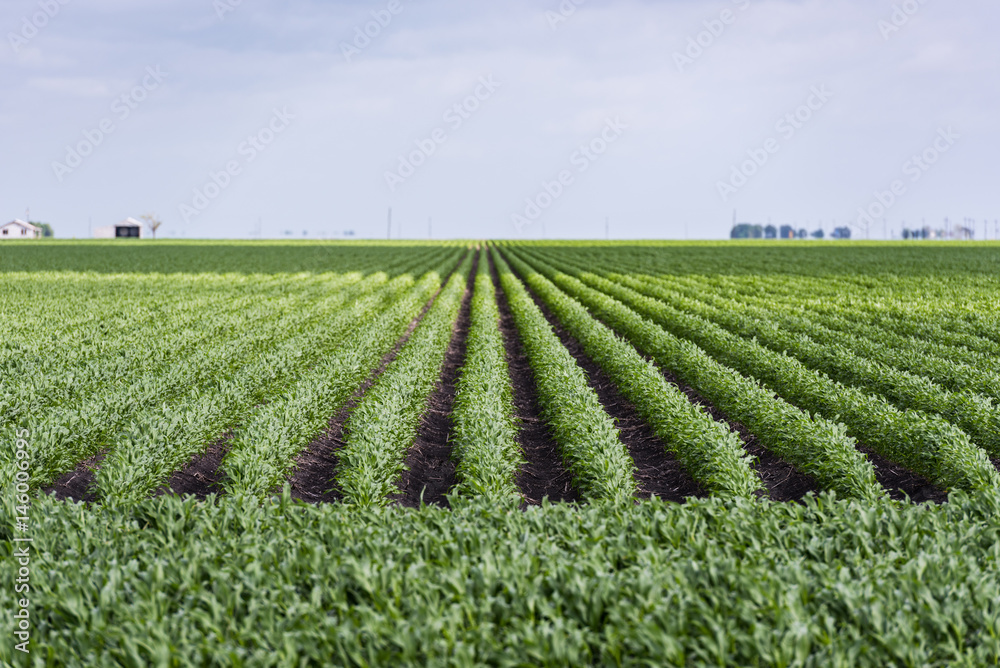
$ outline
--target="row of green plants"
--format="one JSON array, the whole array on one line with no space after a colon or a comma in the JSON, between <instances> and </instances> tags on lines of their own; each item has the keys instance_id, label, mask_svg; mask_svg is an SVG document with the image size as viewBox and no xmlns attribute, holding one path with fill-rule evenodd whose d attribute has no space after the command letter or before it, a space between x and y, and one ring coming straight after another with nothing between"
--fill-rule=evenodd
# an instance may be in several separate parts
<instances>
[{"instance_id":1,"label":"row of green plants","mask_svg":"<svg viewBox=\"0 0 1000 668\"><path fill-rule=\"evenodd\" d=\"M961 347L952 346L911 336L906 336L863 322L856 322L831 313L823 313L803 306L803 301L787 297L780 302L759 288L737 287L732 281L708 280L698 277L672 277L672 283L685 288L688 295L698 294L760 309L780 317L782 325L808 335L817 340L836 340L847 347L863 351L868 356L874 356L892 366L927 376L951 390L971 390L1000 400L1000 358Z\"/></svg>"},{"instance_id":2,"label":"row of green plants","mask_svg":"<svg viewBox=\"0 0 1000 668\"><path fill-rule=\"evenodd\" d=\"M899 323L918 328L943 322L948 322L947 330L977 344L994 348L1000 344L1000 319L996 312L996 295L1000 287L995 276L991 274L974 276L923 277L918 281L887 272L874 279L848 275L804 282L803 286L818 298L826 302L849 308L858 318L875 317L890 323ZM774 282L774 277L764 277L769 282Z\"/></svg>"},{"instance_id":3,"label":"row of green plants","mask_svg":"<svg viewBox=\"0 0 1000 668\"><path fill-rule=\"evenodd\" d=\"M681 381L690 386L729 417L745 425L763 446L816 480L821 487L852 497L874 500L885 492L876 480L873 467L858 450L842 424L816 415L809 415L775 394L770 388L715 359L696 344L671 332L670 322L658 316L660 303L604 279L564 266L546 254L550 265L573 274L553 271L550 277L560 287L583 304L600 319Z\"/></svg>"},{"instance_id":4,"label":"row of green plants","mask_svg":"<svg viewBox=\"0 0 1000 668\"><path fill-rule=\"evenodd\" d=\"M754 305L749 298L735 299L722 297L708 292L704 286L688 287L670 280L669 285L688 296L728 312L738 312L753 319L772 322L783 329L806 336L819 344L847 349L858 355L900 370L925 377L951 391L965 391L980 394L994 400L1000 399L1000 374L934 355L924 350L913 350L903 346L887 345L879 330L868 326L866 334L857 335L835 330L809 318L780 311L763 299L761 305Z\"/></svg>"},{"instance_id":5,"label":"row of green plants","mask_svg":"<svg viewBox=\"0 0 1000 668\"><path fill-rule=\"evenodd\" d=\"M589 267L601 266L605 271L621 271L627 267L630 275L668 275L672 286L684 286L694 292L721 294L741 302L748 300L767 310L798 317L834 330L879 343L880 360L898 368L928 376L951 390L969 390L995 398L996 378L1000 376L1000 345L986 338L955 332L957 322L994 310L995 290L989 280L974 281L962 276L922 276L916 278L883 273L875 277L853 274L816 277L798 275L748 274L675 275L663 261L638 246L623 263L609 264L607 253L580 249L560 252ZM886 271L897 268L887 265Z\"/></svg>"},{"instance_id":6,"label":"row of green plants","mask_svg":"<svg viewBox=\"0 0 1000 668\"><path fill-rule=\"evenodd\" d=\"M763 483L751 467L738 435L693 404L681 390L668 382L653 363L643 358L634 347L616 336L610 328L594 319L583 305L560 290L539 272L553 276L552 268L535 259L531 266L519 259L517 253L509 253L510 262L532 290L545 303L562 325L581 345L588 356L601 367L625 398L629 401L703 489L718 495L750 497L763 488Z\"/></svg>"},{"instance_id":7,"label":"row of green plants","mask_svg":"<svg viewBox=\"0 0 1000 668\"><path fill-rule=\"evenodd\" d=\"M611 499L622 503L635 495L634 465L626 447L620 440L612 418L607 414L594 390L590 387L585 373L566 349L541 311L500 254L494 249L491 254L536 383L541 410L558 446L567 469L573 477L575 487L584 499Z\"/></svg>"},{"instance_id":8,"label":"row of green plants","mask_svg":"<svg viewBox=\"0 0 1000 668\"><path fill-rule=\"evenodd\" d=\"M648 284L626 276L610 274L615 281L576 269L576 275L588 284L616 297L676 335L698 344L713 357L747 375L760 379L785 399L804 409L846 425L846 431L883 456L927 477L943 488L988 489L1000 485L1000 478L983 450L974 445L965 433L939 416L912 411L901 411L882 397L843 385L809 369L798 360L731 333L707 320L675 308L639 290L649 290Z\"/></svg>"},{"instance_id":9,"label":"row of green plants","mask_svg":"<svg viewBox=\"0 0 1000 668\"><path fill-rule=\"evenodd\" d=\"M159 360L150 360L150 369L133 378L92 388L93 397L82 397L81 401L36 412L17 422L27 425L34 435L36 443L35 484L44 484L74 467L77 461L113 445L119 434L131 424L155 424L166 407L188 401L201 390L209 391L235 369L287 341L303 330L323 331L322 319L329 318L344 305L344 298L330 292L326 297L303 303L298 300L280 300L280 304L261 302L247 306L242 320L238 314L204 314L205 320L231 328L223 335L187 352L187 356L163 367ZM347 290L354 297L362 296L377 283L364 285L354 284L366 290Z\"/></svg>"},{"instance_id":10,"label":"row of green plants","mask_svg":"<svg viewBox=\"0 0 1000 668\"><path fill-rule=\"evenodd\" d=\"M67 281L32 303L27 295L18 294L18 305L26 307L11 311L3 324L32 320L37 306L49 306L51 320L24 345L5 346L6 359L0 360L0 418L13 422L51 407L77 406L109 386L121 386L143 372L164 369L197 346L205 344L226 331L215 317L206 319L205 314L238 316L249 309L250 318L261 314L250 308L275 290L277 279L250 282L254 288L228 280L212 280L176 285L170 290L162 283L151 282L147 277L112 280L84 277L85 292L78 289L75 281ZM302 293L293 297L298 304L306 304L318 296L323 280L304 281ZM2 336L17 337L18 333L8 330ZM23 286L16 280L13 288L19 293ZM68 323L70 332L61 331Z\"/></svg>"},{"instance_id":11,"label":"row of green plants","mask_svg":"<svg viewBox=\"0 0 1000 668\"><path fill-rule=\"evenodd\" d=\"M29 428L33 444L33 483L41 486L74 467L78 461L110 447L127 425L156 424L165 406L183 399L202 387L211 390L226 373L305 330L321 342L329 318L339 309L385 283L385 273L377 272L361 282L355 277L328 276L318 281L300 277L304 285L301 292L274 277L266 277L266 290L258 284L245 298L247 279L225 282L210 276L193 282L180 277L178 294L202 294L200 286L207 285L211 292L235 298L233 307L225 308L203 294L176 310L169 306L159 319L175 326L178 336L165 336L163 341L130 338L108 330L100 342L106 349L103 354L83 347L91 373L70 370L66 378L74 387L74 397L61 396L50 386L45 398L53 406L32 399L21 403L30 407L28 414L6 416L5 427ZM132 304L150 297L146 290L126 291L117 301ZM72 368L72 360L80 357L72 346L52 358ZM34 380L34 388L44 384L37 376L27 379L14 375L12 382ZM18 398L31 397L30 385L13 394ZM102 293L94 304L99 307L110 299ZM192 304L198 326L190 326ZM119 362L127 358L131 371ZM160 284L159 291L171 294Z\"/></svg>"},{"instance_id":12,"label":"row of green plants","mask_svg":"<svg viewBox=\"0 0 1000 668\"><path fill-rule=\"evenodd\" d=\"M395 358L385 369L352 412L346 426L346 444L339 454L337 481L345 501L361 508L387 505L398 490L398 483L405 466L406 456L415 439L430 396L439 381L443 364L454 333L454 327L466 289L474 255L470 252L448 281L419 325Z\"/></svg>"},{"instance_id":13,"label":"row of green plants","mask_svg":"<svg viewBox=\"0 0 1000 668\"><path fill-rule=\"evenodd\" d=\"M881 395L900 408L941 415L969 434L973 441L995 456L1000 456L1000 409L987 397L967 391L952 392L924 377L900 370L857 353L839 344L818 342L808 336L783 329L771 320L764 320L728 307L713 307L700 300L687 297L667 288L662 279L639 279L626 276L631 286L646 294L685 311L702 317L746 338L752 338L773 350L790 354L810 368L828 375L831 379L872 394Z\"/></svg>"},{"instance_id":14,"label":"row of green plants","mask_svg":"<svg viewBox=\"0 0 1000 668\"><path fill-rule=\"evenodd\" d=\"M1000 323L992 313L997 310L995 296L999 288L993 275L983 273L943 275L935 273L895 274L906 269L897 265L894 250L886 256L880 272L875 277L849 273L819 276L785 275L767 271L742 275L725 272L704 276L708 280L738 285L743 289L759 291L773 300L787 300L807 307L813 311L902 336L914 337L940 345L995 356L1000 355L1000 343L995 332L1000 331ZM670 265L655 261L655 256L640 252L621 263L612 263L604 253L573 254L591 261L598 261L603 269L612 271L628 266L632 272L650 275L677 275ZM924 261L925 271L936 271L941 259L929 252ZM702 276L702 272L693 270L692 275ZM981 323L973 328L969 323Z\"/></svg>"},{"instance_id":15,"label":"row of green plants","mask_svg":"<svg viewBox=\"0 0 1000 668\"><path fill-rule=\"evenodd\" d=\"M471 306L469 332L466 341L466 355L458 381L452 417L453 429L452 443L458 481L458 492L464 495L482 496L499 505L520 503L522 497L516 483L516 474L525 461L517 441L518 426L515 419L512 387L503 335L499 328L500 314L496 298L496 289L491 276L488 251L484 246L480 251Z\"/></svg>"},{"instance_id":16,"label":"row of green plants","mask_svg":"<svg viewBox=\"0 0 1000 668\"><path fill-rule=\"evenodd\" d=\"M131 421L113 443L94 479L105 503L134 502L168 479L172 472L182 467L194 456L204 451L226 431L238 430L251 419L256 407L269 405L282 396L308 368L342 346L360 322L373 319L396 300L413 281L405 274L385 286L332 313L328 319L282 341L269 345L248 357L241 354L223 356L227 367L218 378L194 387L175 403L160 407L145 421Z\"/></svg>"},{"instance_id":17,"label":"row of green plants","mask_svg":"<svg viewBox=\"0 0 1000 668\"><path fill-rule=\"evenodd\" d=\"M822 244L790 245L780 248L761 245L698 243L672 244L637 242L606 244L558 242L541 245L557 247L560 254L573 256L610 271L627 267L641 274L722 278L764 286L770 294L808 300L819 305L839 305L863 320L875 317L917 325L947 323L949 329L974 338L970 325L995 343L1000 329L995 297L1000 289L1000 280L996 273L996 249L987 245L943 245L908 248L898 245L846 245Z\"/></svg>"},{"instance_id":18,"label":"row of green plants","mask_svg":"<svg viewBox=\"0 0 1000 668\"><path fill-rule=\"evenodd\" d=\"M384 310L353 316L346 336L339 345L306 372L294 377L284 391L268 403L258 406L247 418L232 440L231 449L222 462L227 493L236 496L264 497L283 484L294 466L296 456L327 427L329 421L375 371L385 356L389 354L430 300L441 288L442 278L455 268L462 250L449 249L444 259L416 282L404 275L395 280L407 280L408 288L389 299Z\"/></svg>"}]
</instances>

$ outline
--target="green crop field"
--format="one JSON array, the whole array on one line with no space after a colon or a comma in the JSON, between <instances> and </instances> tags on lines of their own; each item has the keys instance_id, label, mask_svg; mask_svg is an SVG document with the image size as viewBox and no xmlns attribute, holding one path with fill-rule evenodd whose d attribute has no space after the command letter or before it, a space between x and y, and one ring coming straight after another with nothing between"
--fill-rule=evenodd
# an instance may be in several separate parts
<instances>
[{"instance_id":1,"label":"green crop field","mask_svg":"<svg viewBox=\"0 0 1000 668\"><path fill-rule=\"evenodd\" d=\"M985 666L1000 661L1000 243L353 242L44 242L0 244L0 420L3 503L0 601L6 620L0 658L5 666Z\"/></svg>"}]
</instances>

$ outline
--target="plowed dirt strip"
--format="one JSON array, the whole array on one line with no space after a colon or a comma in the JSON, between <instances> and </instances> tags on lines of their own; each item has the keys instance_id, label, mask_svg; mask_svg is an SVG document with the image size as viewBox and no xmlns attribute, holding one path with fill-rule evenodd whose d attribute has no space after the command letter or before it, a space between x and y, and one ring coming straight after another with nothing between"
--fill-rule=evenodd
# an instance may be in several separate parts
<instances>
[{"instance_id":1,"label":"plowed dirt strip","mask_svg":"<svg viewBox=\"0 0 1000 668\"><path fill-rule=\"evenodd\" d=\"M49 486L43 488L42 494L53 494L61 500L71 500L77 502L96 503L99 497L94 487L95 470L99 468L108 451L104 450L78 463L75 469L61 476Z\"/></svg>"},{"instance_id":2,"label":"plowed dirt strip","mask_svg":"<svg viewBox=\"0 0 1000 668\"><path fill-rule=\"evenodd\" d=\"M572 487L572 477L564 465L559 451L551 432L542 418L533 374L519 337L509 305L501 287L497 270L490 255L490 269L500 316L500 328L503 335L513 390L513 401L519 429L517 439L526 463L517 476L517 485L528 504L539 505L544 497L554 502L572 502L580 500L579 493Z\"/></svg>"},{"instance_id":3,"label":"plowed dirt strip","mask_svg":"<svg viewBox=\"0 0 1000 668\"><path fill-rule=\"evenodd\" d=\"M924 502L945 503L948 499L948 493L936 486L926 478L913 472L906 468L883 457L867 446L857 443L857 449L865 454L874 467L876 479L886 490L891 498L898 500L903 500L908 497L912 502Z\"/></svg>"},{"instance_id":4,"label":"plowed dirt strip","mask_svg":"<svg viewBox=\"0 0 1000 668\"><path fill-rule=\"evenodd\" d=\"M470 271L458 318L453 327L453 334L443 365L440 379L434 391L430 397L415 440L407 456L406 467L399 482L399 495L394 497L399 504L408 507L419 507L421 503L447 506L447 494L456 484L456 463L452 458L452 447L450 443L452 428L451 416L455 400L459 375L466 356L466 342L470 325L471 302L479 261L477 253Z\"/></svg>"},{"instance_id":5,"label":"plowed dirt strip","mask_svg":"<svg viewBox=\"0 0 1000 668\"><path fill-rule=\"evenodd\" d=\"M233 435L231 432L224 435L214 443L204 452L194 456L184 468L173 473L165 485L156 490L155 495L172 494L183 496L191 495L203 500L212 494L219 495L223 494L224 471L220 468L223 460L229 451Z\"/></svg>"},{"instance_id":6,"label":"plowed dirt strip","mask_svg":"<svg viewBox=\"0 0 1000 668\"><path fill-rule=\"evenodd\" d=\"M528 288L529 293L563 344L587 375L589 385L596 393L607 413L614 419L619 432L619 438L626 446L636 468L634 475L638 488L637 497L648 498L654 495L662 499L682 503L688 496L705 496L705 493L668 449L666 444L653 431L629 401L622 396L610 378L585 352L581 344L566 331L544 303Z\"/></svg>"},{"instance_id":7,"label":"plowed dirt strip","mask_svg":"<svg viewBox=\"0 0 1000 668\"><path fill-rule=\"evenodd\" d=\"M742 441L745 449L753 458L751 465L761 478L766 486L769 498L775 501L797 501L810 492L820 493L821 489L812 477L797 470L794 466L763 447L756 438L742 423L735 421L700 395L696 390L682 383L670 372L661 368L661 373L667 381L680 389L690 401L717 421L728 424L731 430L737 433Z\"/></svg>"},{"instance_id":8,"label":"plowed dirt strip","mask_svg":"<svg viewBox=\"0 0 1000 668\"><path fill-rule=\"evenodd\" d=\"M342 499L342 494L334 479L339 465L338 452L345 446L344 427L351 413L386 368L397 356L432 306L451 277L450 273L442 280L439 288L409 325L405 333L397 342L392 350L383 357L379 366L358 389L347 403L331 418L327 430L321 434L298 456L293 473L289 480L292 497L308 503L331 503ZM464 259L464 254L455 267L459 267Z\"/></svg>"}]
</instances>

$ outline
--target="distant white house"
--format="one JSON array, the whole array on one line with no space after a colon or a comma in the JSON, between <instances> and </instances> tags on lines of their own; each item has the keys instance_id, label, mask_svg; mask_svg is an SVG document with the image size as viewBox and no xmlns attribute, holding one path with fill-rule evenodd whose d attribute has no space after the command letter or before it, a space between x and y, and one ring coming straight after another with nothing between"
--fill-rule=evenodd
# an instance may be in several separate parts
<instances>
[{"instance_id":1,"label":"distant white house","mask_svg":"<svg viewBox=\"0 0 1000 668\"><path fill-rule=\"evenodd\" d=\"M0 240L15 239L23 239L40 238L42 235L42 229L29 223L16 219L0 226Z\"/></svg>"},{"instance_id":2,"label":"distant white house","mask_svg":"<svg viewBox=\"0 0 1000 668\"><path fill-rule=\"evenodd\" d=\"M104 226L95 229L93 234L94 238L146 238L146 228L142 221L129 217L122 221L113 225Z\"/></svg>"}]
</instances>

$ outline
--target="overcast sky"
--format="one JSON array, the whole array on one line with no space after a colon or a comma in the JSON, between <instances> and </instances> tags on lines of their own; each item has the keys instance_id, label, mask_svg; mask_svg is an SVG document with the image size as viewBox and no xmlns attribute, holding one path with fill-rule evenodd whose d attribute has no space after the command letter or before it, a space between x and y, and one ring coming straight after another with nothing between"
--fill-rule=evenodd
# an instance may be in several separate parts
<instances>
[{"instance_id":1,"label":"overcast sky","mask_svg":"<svg viewBox=\"0 0 1000 668\"><path fill-rule=\"evenodd\" d=\"M382 0L344 2L309 0L4 0L0 5L0 220L25 217L51 223L58 237L88 236L88 229L152 211L163 219L165 237L334 237L352 229L358 237L386 238L388 207L393 209L393 237L427 238L430 218L434 237L604 238L606 218L613 238L723 238L737 210L739 221L789 223L812 230L859 221L859 208L871 213L873 239L905 222L977 219L977 238L1000 217L997 158L1000 145L1000 46L997 1L749 0L622 2L567 0L485 2Z\"/></svg>"}]
</instances>

